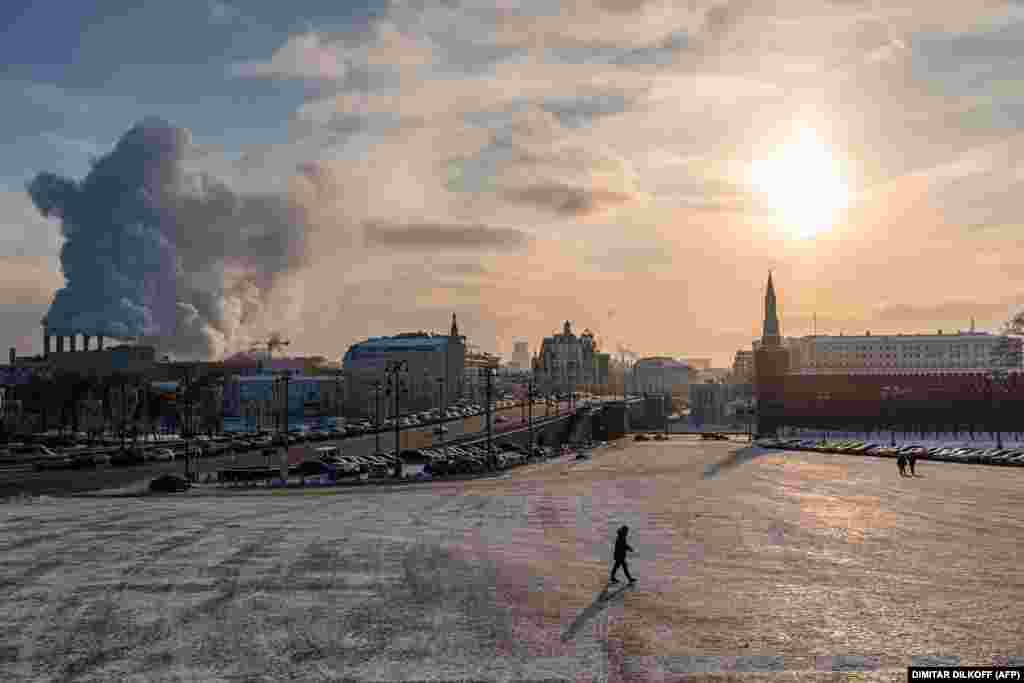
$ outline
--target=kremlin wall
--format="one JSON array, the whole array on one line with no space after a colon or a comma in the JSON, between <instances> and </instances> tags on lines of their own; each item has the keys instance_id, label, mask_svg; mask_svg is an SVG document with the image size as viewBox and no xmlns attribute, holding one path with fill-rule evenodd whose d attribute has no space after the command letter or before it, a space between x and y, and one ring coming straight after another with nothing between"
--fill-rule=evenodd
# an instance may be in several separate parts
<instances>
[{"instance_id":1,"label":"kremlin wall","mask_svg":"<svg viewBox=\"0 0 1024 683\"><path fill-rule=\"evenodd\" d=\"M758 434L769 435L787 427L818 427L864 429L898 428L910 430L1009 431L1020 429L1019 410L1024 407L1024 375L1020 366L1021 339L970 332L968 339L1003 346L1007 351L1000 359L987 355L984 362L974 361L924 367L857 367L820 369L797 364L792 345L784 344L780 333L774 287L770 274L765 297L765 312L762 337L754 346L755 391L758 408ZM900 335L901 340L932 339L937 335Z\"/></svg>"}]
</instances>

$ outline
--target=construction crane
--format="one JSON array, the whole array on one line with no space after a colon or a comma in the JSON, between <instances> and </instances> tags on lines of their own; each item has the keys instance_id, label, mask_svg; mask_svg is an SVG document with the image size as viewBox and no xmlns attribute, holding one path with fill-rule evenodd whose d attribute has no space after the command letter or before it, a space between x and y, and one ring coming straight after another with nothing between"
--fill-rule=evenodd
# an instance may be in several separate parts
<instances>
[{"instance_id":1,"label":"construction crane","mask_svg":"<svg viewBox=\"0 0 1024 683\"><path fill-rule=\"evenodd\" d=\"M268 354L268 358L271 358L275 349L290 345L290 341L282 339L279 335L272 335L265 344L266 349ZM264 344L260 343L255 343L250 347L250 352L260 351L263 350Z\"/></svg>"}]
</instances>

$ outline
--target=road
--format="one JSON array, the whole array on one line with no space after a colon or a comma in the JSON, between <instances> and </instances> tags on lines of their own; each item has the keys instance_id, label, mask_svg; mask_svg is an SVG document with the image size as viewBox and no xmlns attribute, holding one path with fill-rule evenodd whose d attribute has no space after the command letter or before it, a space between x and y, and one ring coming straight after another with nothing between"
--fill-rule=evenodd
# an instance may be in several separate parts
<instances>
[{"instance_id":1,"label":"road","mask_svg":"<svg viewBox=\"0 0 1024 683\"><path fill-rule=\"evenodd\" d=\"M595 451L590 461L560 460L517 468L501 478L368 489L194 493L139 499L69 498L1 506L0 668L6 681L211 680L397 680L788 681L902 681L909 663L1022 664L1019 625L1024 622L1024 584L1019 577L1020 541L1024 534L1024 470L926 463L918 478L900 478L889 460L777 451L679 436L668 442L626 443ZM605 593L611 542L619 525L629 524L635 587Z\"/></svg>"},{"instance_id":2,"label":"road","mask_svg":"<svg viewBox=\"0 0 1024 683\"><path fill-rule=\"evenodd\" d=\"M0 499L21 495L64 495L104 489L125 487L148 480L165 473L185 473L184 461L153 463L129 467L100 466L94 469L49 471L37 472L29 468L0 468ZM376 449L376 438L372 435L363 435L335 441L314 442L293 446L290 450L290 461L296 462L308 457L314 448L332 445L339 445L346 454L359 455L372 454ZM197 470L202 474L233 466L278 466L278 459L268 459L258 451L236 456L226 455L200 459ZM485 433L482 417L447 422L450 432L445 438L451 439L467 435L466 427L479 426L478 434ZM422 436L425 440L410 447L427 447L441 441L432 435L433 426L413 429L403 429L401 433L413 432ZM496 412L494 416L501 415L508 417L510 427L519 423L522 408L507 408ZM394 448L394 432L390 430L380 434L380 447L389 452ZM545 415L544 406L535 406L534 417ZM568 411L568 403L563 403L560 408L564 411ZM495 433L499 433L503 425L498 424ZM556 412L553 406L550 414L555 416ZM403 435L403 445L407 437Z\"/></svg>"}]
</instances>

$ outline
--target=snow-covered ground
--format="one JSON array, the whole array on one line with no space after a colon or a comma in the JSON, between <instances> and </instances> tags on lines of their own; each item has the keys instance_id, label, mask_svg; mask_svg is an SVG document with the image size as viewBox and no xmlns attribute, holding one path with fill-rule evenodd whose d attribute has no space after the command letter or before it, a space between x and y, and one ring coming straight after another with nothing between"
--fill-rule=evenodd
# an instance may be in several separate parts
<instances>
[{"instance_id":1,"label":"snow-covered ground","mask_svg":"<svg viewBox=\"0 0 1024 683\"><path fill-rule=\"evenodd\" d=\"M568 457L515 469L500 478L373 489L191 493L165 497L30 499L0 505L0 681L306 681L511 680L635 681L700 680L797 681L857 680L874 682L904 680L908 663L1021 664L1019 624L1024 622L1024 584L1016 580L1024 531L1024 470L936 462L917 478L899 477L883 459L791 452L678 436L667 442L623 443L595 450L588 461ZM630 569L640 583L620 592L606 593L611 542L619 525L630 525Z\"/></svg>"}]
</instances>

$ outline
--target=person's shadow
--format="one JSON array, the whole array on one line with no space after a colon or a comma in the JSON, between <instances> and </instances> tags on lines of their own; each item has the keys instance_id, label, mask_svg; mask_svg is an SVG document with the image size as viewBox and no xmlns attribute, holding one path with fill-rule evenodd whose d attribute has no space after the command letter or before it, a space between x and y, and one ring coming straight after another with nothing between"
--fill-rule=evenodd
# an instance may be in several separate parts
<instances>
[{"instance_id":1,"label":"person's shadow","mask_svg":"<svg viewBox=\"0 0 1024 683\"><path fill-rule=\"evenodd\" d=\"M570 640L591 620L610 605L623 599L626 592L632 588L634 584L627 583L617 588L610 586L604 589L590 606L585 609L573 622L561 637L563 643Z\"/></svg>"},{"instance_id":2,"label":"person's shadow","mask_svg":"<svg viewBox=\"0 0 1024 683\"><path fill-rule=\"evenodd\" d=\"M750 445L730 452L728 456L722 460L706 468L703 475L702 479L709 479L717 477L724 471L751 461L766 455L777 454L781 452L776 449L769 449L756 445Z\"/></svg>"}]
</instances>

